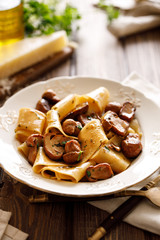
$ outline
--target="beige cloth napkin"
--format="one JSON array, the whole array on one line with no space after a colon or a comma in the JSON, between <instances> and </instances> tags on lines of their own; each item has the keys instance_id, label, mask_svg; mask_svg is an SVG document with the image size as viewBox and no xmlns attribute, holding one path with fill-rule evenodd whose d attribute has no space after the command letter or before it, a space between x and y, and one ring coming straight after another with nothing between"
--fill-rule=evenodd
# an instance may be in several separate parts
<instances>
[{"instance_id":1,"label":"beige cloth napkin","mask_svg":"<svg viewBox=\"0 0 160 240\"><path fill-rule=\"evenodd\" d=\"M26 240L28 238L28 234L23 232L18 229L14 227L9 224L8 223L10 219L11 215L11 212L3 211L1 208L0 211L0 240Z\"/></svg>"},{"instance_id":2,"label":"beige cloth napkin","mask_svg":"<svg viewBox=\"0 0 160 240\"><path fill-rule=\"evenodd\" d=\"M114 6L119 8L121 13L119 17L111 22L107 27L110 32L118 38L127 36L132 34L141 32L160 26L160 1L158 0L146 0L142 1L130 0L109 0L111 1L106 1L106 3L108 2Z\"/></svg>"},{"instance_id":3,"label":"beige cloth napkin","mask_svg":"<svg viewBox=\"0 0 160 240\"><path fill-rule=\"evenodd\" d=\"M135 209L125 218L124 217L124 221L134 226L151 232L160 235L160 208L155 206L146 199L144 199L141 203L137 205ZM160 89L159 89L150 83L143 80L143 78L136 73L131 73L123 82L124 85L133 87L134 88L138 90L140 90L149 98L153 100L160 106ZM112 212L121 204L127 199L125 198L116 198L118 199L113 199L96 201L88 202L91 204L110 213ZM138 183L135 187L129 188L132 189L139 189L147 183L158 175L159 171L155 172L151 177L139 184Z\"/></svg>"}]
</instances>

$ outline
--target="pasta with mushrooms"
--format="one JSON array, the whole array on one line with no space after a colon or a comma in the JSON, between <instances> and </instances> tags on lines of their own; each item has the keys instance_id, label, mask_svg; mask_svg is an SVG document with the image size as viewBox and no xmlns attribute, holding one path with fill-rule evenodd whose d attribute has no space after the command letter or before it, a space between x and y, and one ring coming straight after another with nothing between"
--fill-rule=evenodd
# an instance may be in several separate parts
<instances>
[{"instance_id":1,"label":"pasta with mushrooms","mask_svg":"<svg viewBox=\"0 0 160 240\"><path fill-rule=\"evenodd\" d=\"M50 109L46 112L42 112L38 109L24 108L20 109L17 126L15 132L16 137L21 143L18 150L25 155L32 167L34 172L40 174L44 177L53 179L70 181L74 182L85 181L95 181L108 178L114 175L122 172L127 169L133 160L141 153L142 149L141 137L142 135L138 121L135 116L136 107L131 103L126 102L122 104L114 102L109 102L109 92L105 87L100 87L89 93L82 95L72 94L59 101L52 105L50 103ZM49 89L49 94L53 91Z\"/></svg>"}]
</instances>

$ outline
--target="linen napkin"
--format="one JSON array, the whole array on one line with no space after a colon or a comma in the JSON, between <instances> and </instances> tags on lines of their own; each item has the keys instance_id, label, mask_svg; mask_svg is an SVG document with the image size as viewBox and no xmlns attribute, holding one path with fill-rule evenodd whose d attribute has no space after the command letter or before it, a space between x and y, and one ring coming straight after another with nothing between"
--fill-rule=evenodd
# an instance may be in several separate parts
<instances>
[{"instance_id":1,"label":"linen napkin","mask_svg":"<svg viewBox=\"0 0 160 240\"><path fill-rule=\"evenodd\" d=\"M116 19L109 23L107 27L110 32L118 38L127 36L136 33L142 32L160 26L160 1L158 0L126 0L110 0L108 1L106 0L106 5L107 3L111 4L116 7L119 8L120 12L120 16Z\"/></svg>"},{"instance_id":2,"label":"linen napkin","mask_svg":"<svg viewBox=\"0 0 160 240\"><path fill-rule=\"evenodd\" d=\"M0 240L26 240L28 238L28 234L23 232L18 229L14 227L9 224L8 223L10 219L11 215L11 212L3 211L1 208L0 211Z\"/></svg>"},{"instance_id":3,"label":"linen napkin","mask_svg":"<svg viewBox=\"0 0 160 240\"><path fill-rule=\"evenodd\" d=\"M146 199L144 199L141 203L137 205L135 209L126 217L125 216L124 221L134 226L151 232L160 235L160 208L156 206L151 203ZM147 97L155 101L160 107L160 89L159 89L152 84L143 80L143 78L137 74L138 73L132 72L122 83L127 86L130 86L138 90L141 89L142 92L147 95ZM112 212L128 198L124 197L123 198L119 198L106 200L94 201L88 202L92 205L103 210L105 210L110 213ZM130 188L131 189L139 189L158 175L159 171L157 171L157 172L147 179L134 187ZM159 185L160 187L160 182Z\"/></svg>"}]
</instances>

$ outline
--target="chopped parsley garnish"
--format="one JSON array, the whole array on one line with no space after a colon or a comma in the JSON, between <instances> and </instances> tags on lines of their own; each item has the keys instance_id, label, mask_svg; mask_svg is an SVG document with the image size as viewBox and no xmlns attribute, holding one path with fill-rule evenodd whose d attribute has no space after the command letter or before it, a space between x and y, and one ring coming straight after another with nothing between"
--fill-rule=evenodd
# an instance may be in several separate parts
<instances>
[{"instance_id":1,"label":"chopped parsley garnish","mask_svg":"<svg viewBox=\"0 0 160 240\"><path fill-rule=\"evenodd\" d=\"M111 150L106 146L104 146L106 150L107 149L109 151Z\"/></svg>"},{"instance_id":2,"label":"chopped parsley garnish","mask_svg":"<svg viewBox=\"0 0 160 240\"><path fill-rule=\"evenodd\" d=\"M68 142L66 141L62 141L61 144L62 146L66 146L64 145Z\"/></svg>"},{"instance_id":3,"label":"chopped parsley garnish","mask_svg":"<svg viewBox=\"0 0 160 240\"><path fill-rule=\"evenodd\" d=\"M76 127L81 130L83 128L81 127L83 126L79 125Z\"/></svg>"},{"instance_id":4,"label":"chopped parsley garnish","mask_svg":"<svg viewBox=\"0 0 160 240\"><path fill-rule=\"evenodd\" d=\"M83 152L84 151L80 151L78 157L77 161L80 161L81 156Z\"/></svg>"},{"instance_id":5,"label":"chopped parsley garnish","mask_svg":"<svg viewBox=\"0 0 160 240\"><path fill-rule=\"evenodd\" d=\"M91 172L88 170L87 169L86 173L89 178L91 176Z\"/></svg>"}]
</instances>

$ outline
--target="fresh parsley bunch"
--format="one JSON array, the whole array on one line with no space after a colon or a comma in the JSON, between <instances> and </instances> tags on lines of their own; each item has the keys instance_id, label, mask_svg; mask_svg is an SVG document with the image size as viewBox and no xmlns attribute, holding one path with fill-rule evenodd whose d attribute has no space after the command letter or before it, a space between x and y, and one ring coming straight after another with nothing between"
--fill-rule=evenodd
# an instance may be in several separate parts
<instances>
[{"instance_id":1,"label":"fresh parsley bunch","mask_svg":"<svg viewBox=\"0 0 160 240\"><path fill-rule=\"evenodd\" d=\"M35 0L29 0L27 1L23 1L24 9L24 20L25 34L30 37L34 36L47 35L48 35L56 31L62 30L66 30L67 35L70 35L72 31L73 27L73 23L81 18L80 14L79 14L78 10L70 5L66 5L64 9L60 12L57 11L58 7L58 1L50 1L50 4L47 4L39 2Z\"/></svg>"}]
</instances>

